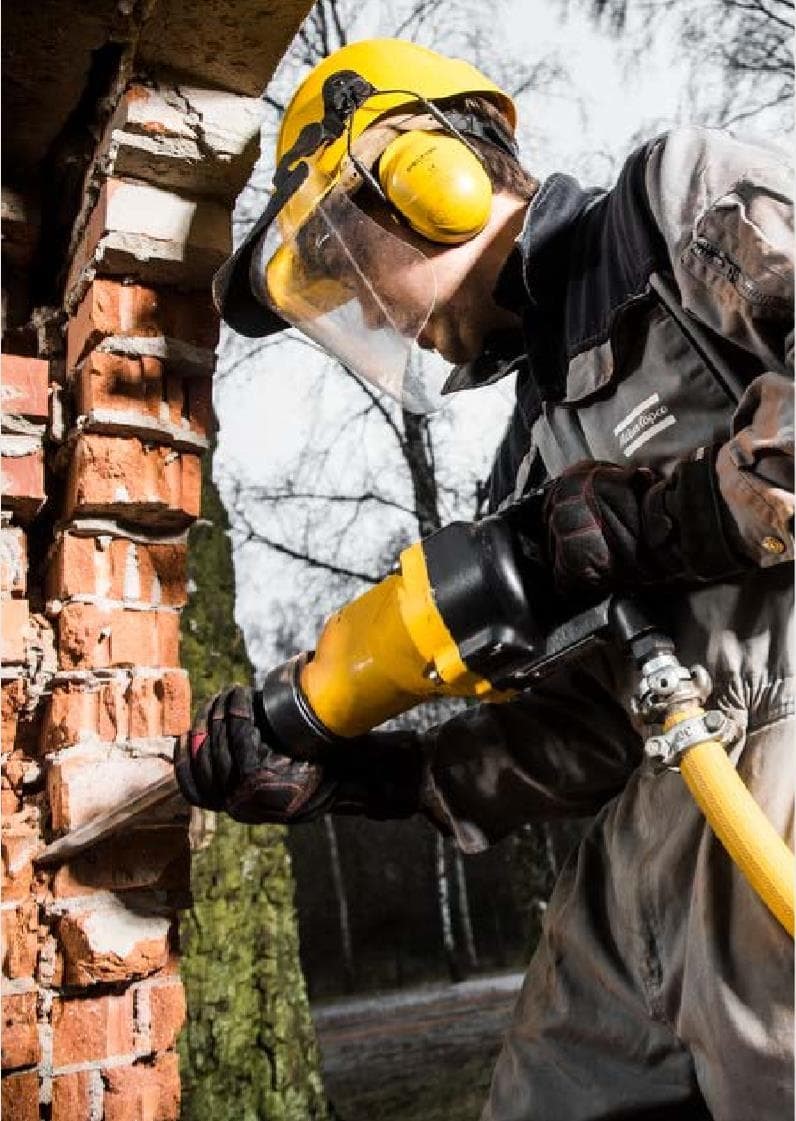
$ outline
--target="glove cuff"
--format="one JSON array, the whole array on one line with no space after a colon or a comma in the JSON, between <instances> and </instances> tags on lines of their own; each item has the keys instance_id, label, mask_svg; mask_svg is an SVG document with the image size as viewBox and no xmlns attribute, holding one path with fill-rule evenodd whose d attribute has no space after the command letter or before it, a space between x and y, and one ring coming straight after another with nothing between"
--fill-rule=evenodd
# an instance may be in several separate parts
<instances>
[{"instance_id":1,"label":"glove cuff","mask_svg":"<svg viewBox=\"0 0 796 1121\"><path fill-rule=\"evenodd\" d=\"M376 820L400 819L412 816L419 810L422 773L422 757L420 749L412 734L383 732L361 737L338 749L325 765L325 774L335 783L330 812L341 814L360 814Z\"/></svg>"},{"instance_id":2,"label":"glove cuff","mask_svg":"<svg viewBox=\"0 0 796 1121\"><path fill-rule=\"evenodd\" d=\"M719 445L700 449L695 457L680 462L669 480L660 482L650 489L644 499L642 515L644 541L651 558L651 567L666 577L681 577L698 582L713 581L738 575L752 566L733 546L728 512L719 490L715 464Z\"/></svg>"}]
</instances>

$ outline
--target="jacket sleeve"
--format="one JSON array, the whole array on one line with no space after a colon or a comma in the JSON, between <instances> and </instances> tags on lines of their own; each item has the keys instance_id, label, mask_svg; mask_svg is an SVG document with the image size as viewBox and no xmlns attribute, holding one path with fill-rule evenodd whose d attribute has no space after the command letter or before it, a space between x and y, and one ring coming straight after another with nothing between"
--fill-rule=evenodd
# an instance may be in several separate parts
<instances>
[{"instance_id":1,"label":"jacket sleeve","mask_svg":"<svg viewBox=\"0 0 796 1121\"><path fill-rule=\"evenodd\" d=\"M680 527L680 537L692 534L692 550L706 557L712 552L710 513L714 511L731 549L747 565L764 567L793 558L793 345L794 301L792 176L783 158L773 150L745 144L719 131L686 127L662 137L653 148L647 166L647 186L651 209L667 244L683 309L729 345L728 356L740 349L754 356L762 373L749 384L735 414L729 439L716 447L696 450L679 472L683 515L690 523Z\"/></svg>"},{"instance_id":2,"label":"jacket sleeve","mask_svg":"<svg viewBox=\"0 0 796 1121\"><path fill-rule=\"evenodd\" d=\"M542 685L511 702L473 707L416 737L424 760L420 808L440 829L454 836L463 852L479 852L528 821L591 815L622 789L643 756L641 739L619 701L625 685L603 669L608 658L590 660L589 669L577 669L557 675L554 685Z\"/></svg>"}]
</instances>

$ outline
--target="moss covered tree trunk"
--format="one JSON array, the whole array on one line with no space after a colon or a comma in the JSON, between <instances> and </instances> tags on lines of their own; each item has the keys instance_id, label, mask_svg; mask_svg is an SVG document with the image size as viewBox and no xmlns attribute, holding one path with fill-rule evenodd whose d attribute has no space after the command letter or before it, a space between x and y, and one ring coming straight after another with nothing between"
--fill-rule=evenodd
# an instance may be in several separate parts
<instances>
[{"instance_id":1,"label":"moss covered tree trunk","mask_svg":"<svg viewBox=\"0 0 796 1121\"><path fill-rule=\"evenodd\" d=\"M182 919L182 973L188 996L188 1022L181 1041L185 1121L321 1121L328 1116L321 1082L317 1049L299 959L292 873L281 827L243 826L219 814L210 844L194 854L192 869L193 908ZM210 476L209 454L203 488L202 517L192 532L189 554L191 597L182 622L182 662L190 672L195 706L232 681L249 682L252 674L241 633L234 623L234 581L226 515Z\"/></svg>"}]
</instances>

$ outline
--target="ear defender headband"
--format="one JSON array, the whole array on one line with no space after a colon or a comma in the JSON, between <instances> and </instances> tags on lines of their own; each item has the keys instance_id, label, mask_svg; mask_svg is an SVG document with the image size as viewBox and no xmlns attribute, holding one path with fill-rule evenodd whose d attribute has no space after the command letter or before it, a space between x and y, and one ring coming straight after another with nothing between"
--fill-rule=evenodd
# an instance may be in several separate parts
<instances>
[{"instance_id":1,"label":"ear defender headband","mask_svg":"<svg viewBox=\"0 0 796 1121\"><path fill-rule=\"evenodd\" d=\"M348 134L347 153L363 180L417 232L433 243L452 245L464 243L479 234L487 223L491 212L493 188L481 154L468 140L466 134L485 139L516 159L517 147L512 135L495 123L482 121L477 116L456 111L443 112L437 106L410 90L377 90L372 88L368 97L383 93L407 92L440 124L442 131L410 130L392 140L377 161L375 176L353 155ZM348 76L342 73L334 76L338 80ZM353 109L348 115L348 123L353 115ZM362 79L350 72L352 78Z\"/></svg>"}]
</instances>

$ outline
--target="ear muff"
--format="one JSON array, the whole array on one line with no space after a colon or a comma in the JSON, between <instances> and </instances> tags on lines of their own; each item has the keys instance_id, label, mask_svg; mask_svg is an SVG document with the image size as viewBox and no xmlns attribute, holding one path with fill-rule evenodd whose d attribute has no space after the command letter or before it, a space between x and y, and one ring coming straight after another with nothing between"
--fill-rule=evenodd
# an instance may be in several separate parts
<instances>
[{"instance_id":1,"label":"ear muff","mask_svg":"<svg viewBox=\"0 0 796 1121\"><path fill-rule=\"evenodd\" d=\"M472 238L484 228L490 216L492 201L492 186L490 178L476 155L460 139L443 133L417 130L404 133L392 141L381 155L378 166L378 178L386 197L414 229L432 242L446 244L459 244Z\"/></svg>"}]
</instances>

